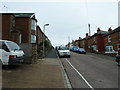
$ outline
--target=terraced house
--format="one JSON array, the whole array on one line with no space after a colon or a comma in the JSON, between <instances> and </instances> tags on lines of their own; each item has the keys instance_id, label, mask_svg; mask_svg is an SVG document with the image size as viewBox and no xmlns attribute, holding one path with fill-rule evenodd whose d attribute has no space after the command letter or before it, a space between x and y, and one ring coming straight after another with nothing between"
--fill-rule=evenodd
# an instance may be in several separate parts
<instances>
[{"instance_id":1,"label":"terraced house","mask_svg":"<svg viewBox=\"0 0 120 90\"><path fill-rule=\"evenodd\" d=\"M25 53L25 61L26 63L30 63L34 62L35 59L36 61L37 57L37 43L36 41L37 33L36 29L37 25L37 19L35 18L35 14L33 13L1 13L0 15L2 15L2 39L5 40L10 40L15 42L19 44L24 51Z\"/></svg>"},{"instance_id":2,"label":"terraced house","mask_svg":"<svg viewBox=\"0 0 120 90\"><path fill-rule=\"evenodd\" d=\"M117 51L120 50L120 26L118 27L112 31L107 33L107 34L104 35L105 49L105 54L110 55L115 55L119 52Z\"/></svg>"},{"instance_id":3,"label":"terraced house","mask_svg":"<svg viewBox=\"0 0 120 90\"><path fill-rule=\"evenodd\" d=\"M107 33L106 31L100 30L100 28L98 28L97 31L97 33L96 33L90 37L88 39L88 51L92 52L103 53L104 53L105 49L104 44L104 40L103 35Z\"/></svg>"}]
</instances>

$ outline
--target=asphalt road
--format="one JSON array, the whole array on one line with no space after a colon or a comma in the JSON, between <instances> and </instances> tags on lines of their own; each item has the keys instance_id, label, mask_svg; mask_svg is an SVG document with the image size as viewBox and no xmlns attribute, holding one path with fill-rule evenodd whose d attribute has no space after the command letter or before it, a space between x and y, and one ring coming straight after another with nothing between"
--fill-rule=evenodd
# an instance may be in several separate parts
<instances>
[{"instance_id":1,"label":"asphalt road","mask_svg":"<svg viewBox=\"0 0 120 90\"><path fill-rule=\"evenodd\" d=\"M71 58L61 58L61 60L65 69L70 80L71 84L73 88L90 88L90 90L93 89L93 90L97 88L98 89L103 89L103 88L108 90L110 89L114 90L118 90L118 68L119 68L116 62L115 63L115 59L116 58L107 56L95 54L90 53L84 54L71 53Z\"/></svg>"}]
</instances>

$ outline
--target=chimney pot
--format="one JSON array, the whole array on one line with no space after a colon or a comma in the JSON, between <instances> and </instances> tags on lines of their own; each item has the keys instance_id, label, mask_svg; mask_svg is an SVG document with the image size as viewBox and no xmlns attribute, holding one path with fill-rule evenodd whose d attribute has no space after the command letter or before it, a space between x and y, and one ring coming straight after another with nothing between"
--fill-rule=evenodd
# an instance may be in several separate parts
<instances>
[{"instance_id":1,"label":"chimney pot","mask_svg":"<svg viewBox=\"0 0 120 90\"><path fill-rule=\"evenodd\" d=\"M97 32L101 31L100 30L100 28L97 28Z\"/></svg>"},{"instance_id":2,"label":"chimney pot","mask_svg":"<svg viewBox=\"0 0 120 90\"><path fill-rule=\"evenodd\" d=\"M108 30L108 32L111 32L112 31L111 26Z\"/></svg>"},{"instance_id":3,"label":"chimney pot","mask_svg":"<svg viewBox=\"0 0 120 90\"><path fill-rule=\"evenodd\" d=\"M88 37L88 33L86 33L86 37Z\"/></svg>"}]
</instances>

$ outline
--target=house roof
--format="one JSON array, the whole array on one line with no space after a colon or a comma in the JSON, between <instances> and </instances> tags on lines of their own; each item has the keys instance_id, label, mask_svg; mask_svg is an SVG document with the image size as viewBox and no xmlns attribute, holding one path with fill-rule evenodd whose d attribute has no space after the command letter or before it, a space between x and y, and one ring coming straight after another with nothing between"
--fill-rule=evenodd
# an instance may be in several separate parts
<instances>
[{"instance_id":1,"label":"house roof","mask_svg":"<svg viewBox=\"0 0 120 90\"><path fill-rule=\"evenodd\" d=\"M18 18L30 18L36 20L37 23L37 19L35 17L35 13L14 13L14 16Z\"/></svg>"},{"instance_id":2,"label":"house roof","mask_svg":"<svg viewBox=\"0 0 120 90\"><path fill-rule=\"evenodd\" d=\"M35 15L34 14L34 13L14 13L15 17L25 17L30 18Z\"/></svg>"},{"instance_id":3,"label":"house roof","mask_svg":"<svg viewBox=\"0 0 120 90\"><path fill-rule=\"evenodd\" d=\"M43 32L38 24L37 27L42 34L47 38L48 38Z\"/></svg>"},{"instance_id":4,"label":"house roof","mask_svg":"<svg viewBox=\"0 0 120 90\"><path fill-rule=\"evenodd\" d=\"M106 31L101 30L96 33L94 34L106 34L108 32Z\"/></svg>"},{"instance_id":5,"label":"house roof","mask_svg":"<svg viewBox=\"0 0 120 90\"><path fill-rule=\"evenodd\" d=\"M88 38L89 39L97 35L104 35L108 33L109 32L101 30L99 31L93 35Z\"/></svg>"},{"instance_id":6,"label":"house roof","mask_svg":"<svg viewBox=\"0 0 120 90\"><path fill-rule=\"evenodd\" d=\"M5 15L12 15L18 18L30 18L36 20L37 23L37 19L35 17L35 13L0 13L0 14Z\"/></svg>"},{"instance_id":7,"label":"house roof","mask_svg":"<svg viewBox=\"0 0 120 90\"><path fill-rule=\"evenodd\" d=\"M0 13L0 14L5 15L15 15L12 13Z\"/></svg>"},{"instance_id":8,"label":"house roof","mask_svg":"<svg viewBox=\"0 0 120 90\"><path fill-rule=\"evenodd\" d=\"M119 32L120 30L120 26L118 27L112 31L107 33L104 35L102 36L107 36L112 34L116 32Z\"/></svg>"}]
</instances>

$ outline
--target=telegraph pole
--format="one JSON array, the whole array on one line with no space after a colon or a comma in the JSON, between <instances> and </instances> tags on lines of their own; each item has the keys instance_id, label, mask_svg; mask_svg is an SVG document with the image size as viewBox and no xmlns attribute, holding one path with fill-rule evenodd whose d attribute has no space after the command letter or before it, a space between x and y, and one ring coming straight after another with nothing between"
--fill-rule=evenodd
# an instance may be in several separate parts
<instances>
[{"instance_id":1,"label":"telegraph pole","mask_svg":"<svg viewBox=\"0 0 120 90\"><path fill-rule=\"evenodd\" d=\"M90 25L91 24L88 24L89 30L89 36L91 36Z\"/></svg>"},{"instance_id":2,"label":"telegraph pole","mask_svg":"<svg viewBox=\"0 0 120 90\"><path fill-rule=\"evenodd\" d=\"M68 47L70 47L70 36L68 36Z\"/></svg>"}]
</instances>

